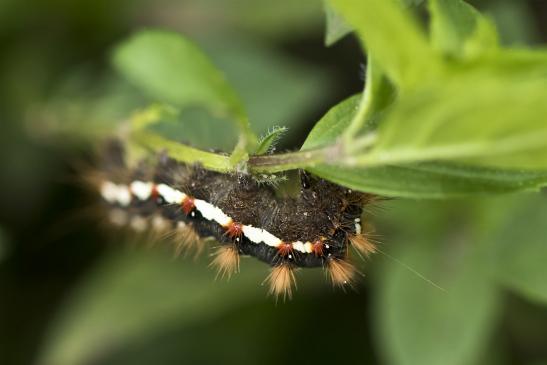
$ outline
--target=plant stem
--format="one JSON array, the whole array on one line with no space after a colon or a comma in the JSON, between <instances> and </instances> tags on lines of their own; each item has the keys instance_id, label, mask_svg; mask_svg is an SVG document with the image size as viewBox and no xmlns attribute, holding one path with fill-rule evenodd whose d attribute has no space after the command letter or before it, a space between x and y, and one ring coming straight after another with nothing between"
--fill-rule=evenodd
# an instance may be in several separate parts
<instances>
[{"instance_id":1,"label":"plant stem","mask_svg":"<svg viewBox=\"0 0 547 365\"><path fill-rule=\"evenodd\" d=\"M166 139L158 135L148 131L144 132L137 132L131 133L131 139L135 142L146 148L150 149L156 152L167 152L170 157L178 161L186 163L199 163L204 167L211 170L222 172L232 171L233 167L228 156L200 150L177 142Z\"/></svg>"},{"instance_id":2,"label":"plant stem","mask_svg":"<svg viewBox=\"0 0 547 365\"><path fill-rule=\"evenodd\" d=\"M264 172L271 173L294 169L314 166L318 164L331 162L337 159L341 151L339 143L318 149L270 155L250 156L248 163L249 167L252 172Z\"/></svg>"}]
</instances>

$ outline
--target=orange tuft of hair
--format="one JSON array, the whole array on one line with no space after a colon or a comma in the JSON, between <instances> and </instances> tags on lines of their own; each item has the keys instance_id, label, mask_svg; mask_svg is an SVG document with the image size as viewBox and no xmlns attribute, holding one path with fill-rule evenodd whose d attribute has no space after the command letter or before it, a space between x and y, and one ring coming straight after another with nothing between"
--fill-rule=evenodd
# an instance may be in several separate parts
<instances>
[{"instance_id":1,"label":"orange tuft of hair","mask_svg":"<svg viewBox=\"0 0 547 365\"><path fill-rule=\"evenodd\" d=\"M357 272L355 268L352 264L345 260L333 258L328 260L327 265L327 272L334 286L343 287L347 285L352 285L354 281Z\"/></svg>"},{"instance_id":2,"label":"orange tuft of hair","mask_svg":"<svg viewBox=\"0 0 547 365\"><path fill-rule=\"evenodd\" d=\"M351 245L355 249L361 254L367 257L374 253L378 252L377 251L376 245L369 241L365 235L361 234L354 235L349 235L349 240Z\"/></svg>"},{"instance_id":3,"label":"orange tuft of hair","mask_svg":"<svg viewBox=\"0 0 547 365\"><path fill-rule=\"evenodd\" d=\"M294 275L294 271L293 266L287 263L284 263L279 265L272 267L271 272L265 280L265 282L267 281L269 285L269 295L275 295L276 299L282 294L284 300L292 298L293 284L296 290L296 280Z\"/></svg>"},{"instance_id":4,"label":"orange tuft of hair","mask_svg":"<svg viewBox=\"0 0 547 365\"><path fill-rule=\"evenodd\" d=\"M183 251L189 252L190 251L195 251L195 257L199 256L204 249L204 245L198 234L191 225L183 222L179 222L175 230L173 240L175 248L175 256L179 256Z\"/></svg>"},{"instance_id":5,"label":"orange tuft of hair","mask_svg":"<svg viewBox=\"0 0 547 365\"><path fill-rule=\"evenodd\" d=\"M214 258L209 266L217 268L217 278L219 277L223 278L225 277L228 279L234 274L239 272L239 267L240 257L236 245L229 245L227 246L219 246L216 250L212 255Z\"/></svg>"}]
</instances>

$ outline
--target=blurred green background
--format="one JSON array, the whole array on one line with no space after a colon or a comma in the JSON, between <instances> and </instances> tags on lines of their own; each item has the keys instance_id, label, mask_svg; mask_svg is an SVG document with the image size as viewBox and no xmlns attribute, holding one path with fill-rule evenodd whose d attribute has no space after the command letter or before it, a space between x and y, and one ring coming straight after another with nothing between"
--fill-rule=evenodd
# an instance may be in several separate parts
<instances>
[{"instance_id":1,"label":"blurred green background","mask_svg":"<svg viewBox=\"0 0 547 365\"><path fill-rule=\"evenodd\" d=\"M355 39L349 36L329 49L323 46L324 20L320 1L212 0L139 0L133 1L1 0L0 13L0 364L223 364L268 363L465 364L547 364L547 195L539 194L438 201L393 200L367 212L385 254L377 254L365 263L356 258L364 275L355 291L332 290L319 270L298 271L298 289L293 301L276 304L261 284L268 268L250 259L243 260L240 274L228 283L214 280L215 275L207 266L207 255L196 261L187 258L173 259L168 247L132 244L139 239L105 231L87 209L97 197L76 182L77 161L89 160L94 138L149 101L111 71L110 55L114 46L138 29L157 27L178 31L197 41L243 97L255 130L260 133L277 124L291 128L278 149L298 148L312 126L331 106L362 88L364 58ZM493 0L472 2L495 19L506 44L540 44L547 42L547 3L540 0ZM218 123L199 110L187 110L184 118L195 144L208 146L211 128L198 127L204 123ZM229 147L229 132L215 147ZM61 137L49 134L51 130L62 131Z\"/></svg>"}]
</instances>

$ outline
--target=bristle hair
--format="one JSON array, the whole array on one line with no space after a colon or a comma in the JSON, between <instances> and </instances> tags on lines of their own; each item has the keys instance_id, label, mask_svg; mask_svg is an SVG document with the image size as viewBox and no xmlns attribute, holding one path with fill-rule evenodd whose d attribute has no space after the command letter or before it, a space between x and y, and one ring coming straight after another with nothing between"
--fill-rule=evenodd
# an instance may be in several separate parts
<instances>
[{"instance_id":1,"label":"bristle hair","mask_svg":"<svg viewBox=\"0 0 547 365\"><path fill-rule=\"evenodd\" d=\"M332 258L328 260L327 265L327 272L334 286L343 287L348 285L352 286L357 272L354 266L349 262L343 259Z\"/></svg>"},{"instance_id":2,"label":"bristle hair","mask_svg":"<svg viewBox=\"0 0 547 365\"><path fill-rule=\"evenodd\" d=\"M292 298L293 284L296 290L296 280L294 274L294 269L291 265L287 263L283 263L283 264L272 267L271 271L265 281L267 281L269 285L269 295L274 295L278 299L280 295L283 295L283 300L290 299Z\"/></svg>"},{"instance_id":3,"label":"bristle hair","mask_svg":"<svg viewBox=\"0 0 547 365\"><path fill-rule=\"evenodd\" d=\"M175 248L175 256L179 256L182 252L189 252L193 251L196 258L200 255L204 248L204 244L197 233L190 224L179 222L179 223L175 230L174 234L173 241Z\"/></svg>"},{"instance_id":4,"label":"bristle hair","mask_svg":"<svg viewBox=\"0 0 547 365\"><path fill-rule=\"evenodd\" d=\"M240 258L237 249L234 245L230 245L226 246L219 246L213 254L214 258L209 266L217 269L217 277L223 278L225 277L228 279L234 274L239 272L239 266Z\"/></svg>"},{"instance_id":5,"label":"bristle hair","mask_svg":"<svg viewBox=\"0 0 547 365\"><path fill-rule=\"evenodd\" d=\"M350 235L349 238L350 243L355 250L360 254L367 257L376 252L377 250L376 245L368 240L368 238L363 234L356 234L354 235Z\"/></svg>"}]
</instances>

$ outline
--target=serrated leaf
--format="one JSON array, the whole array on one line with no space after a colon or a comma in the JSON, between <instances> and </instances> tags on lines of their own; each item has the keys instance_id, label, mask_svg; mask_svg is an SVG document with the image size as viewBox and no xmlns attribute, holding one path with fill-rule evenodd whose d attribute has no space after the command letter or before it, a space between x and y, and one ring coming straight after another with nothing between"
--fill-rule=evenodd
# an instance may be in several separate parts
<instances>
[{"instance_id":1,"label":"serrated leaf","mask_svg":"<svg viewBox=\"0 0 547 365\"><path fill-rule=\"evenodd\" d=\"M468 240L461 231L457 236L446 235L446 228L442 237L425 232L415 236L404 236L405 244L395 251L390 252L399 262L390 262L379 274L378 292L374 296L376 300L374 317L377 321L376 331L387 363L395 365L461 365L475 363L483 353L497 316L497 290L485 261L487 253L482 246ZM443 291L410 272L401 262L408 266L444 289ZM446 226L449 221L446 217L442 221Z\"/></svg>"},{"instance_id":2,"label":"serrated leaf","mask_svg":"<svg viewBox=\"0 0 547 365\"><path fill-rule=\"evenodd\" d=\"M547 225L547 201L543 195L530 197L519 205L509 207L507 211L507 218L492 237L492 245L494 252L497 275L503 284L529 298L540 303L547 304L547 250Z\"/></svg>"},{"instance_id":3,"label":"serrated leaf","mask_svg":"<svg viewBox=\"0 0 547 365\"><path fill-rule=\"evenodd\" d=\"M388 77L398 86L407 88L435 77L442 68L442 62L430 46L425 37L413 19L411 13L404 10L402 6L393 1L361 0L330 0L330 3L337 12L343 16L363 40L368 53L374 56Z\"/></svg>"},{"instance_id":4,"label":"serrated leaf","mask_svg":"<svg viewBox=\"0 0 547 365\"><path fill-rule=\"evenodd\" d=\"M225 79L223 75L197 47L185 38L176 33L161 31L143 31L135 35L117 47L114 53L113 60L115 66L124 76L155 100L169 103L179 107L194 105L202 106L214 113L231 117L250 142L255 138L250 128L244 108L238 96Z\"/></svg>"},{"instance_id":5,"label":"serrated leaf","mask_svg":"<svg viewBox=\"0 0 547 365\"><path fill-rule=\"evenodd\" d=\"M429 8L431 16L431 37L433 45L447 54L459 58L472 55L476 55L485 50L497 47L497 34L495 28L491 22L470 5L462 0L429 0Z\"/></svg>"},{"instance_id":6,"label":"serrated leaf","mask_svg":"<svg viewBox=\"0 0 547 365\"><path fill-rule=\"evenodd\" d=\"M338 14L334 10L329 4L327 0L324 0L324 9L326 21L325 40L325 45L328 47L334 44L347 35L353 31L352 27Z\"/></svg>"}]
</instances>

